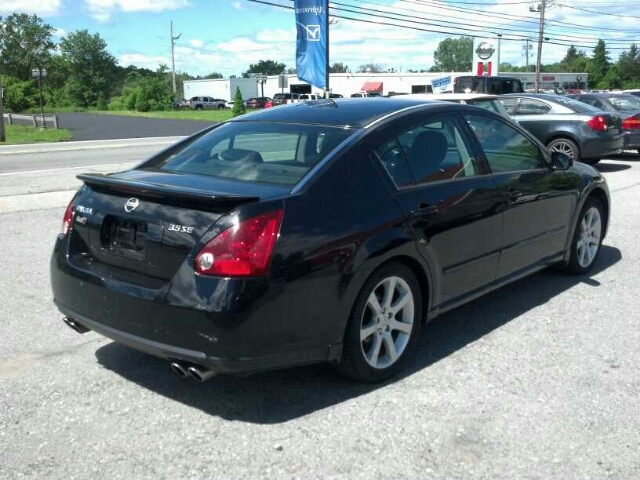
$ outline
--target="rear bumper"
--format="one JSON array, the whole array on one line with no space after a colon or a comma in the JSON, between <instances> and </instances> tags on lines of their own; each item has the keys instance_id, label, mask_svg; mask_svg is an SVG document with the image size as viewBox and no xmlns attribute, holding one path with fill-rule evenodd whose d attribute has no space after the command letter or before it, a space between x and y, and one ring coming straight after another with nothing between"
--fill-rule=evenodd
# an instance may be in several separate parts
<instances>
[{"instance_id":1,"label":"rear bumper","mask_svg":"<svg viewBox=\"0 0 640 480\"><path fill-rule=\"evenodd\" d=\"M638 132L634 131L633 133L629 132L628 134L627 132L627 139L625 148L630 149L636 149L640 148L640 132Z\"/></svg>"},{"instance_id":2,"label":"rear bumper","mask_svg":"<svg viewBox=\"0 0 640 480\"><path fill-rule=\"evenodd\" d=\"M138 336L104 325L68 308L54 300L61 313L83 326L114 341L151 355L171 361L178 360L206 367L217 373L238 374L244 374L293 366L336 360L340 358L343 345L333 345L329 347L320 347L283 353L251 357L227 358L212 356L200 351L183 348L152 340Z\"/></svg>"},{"instance_id":3,"label":"rear bumper","mask_svg":"<svg viewBox=\"0 0 640 480\"><path fill-rule=\"evenodd\" d=\"M625 146L626 135L622 134L614 136L608 135L600 135L594 132L592 136L584 138L580 146L581 154L581 159L586 159L601 158L622 153Z\"/></svg>"},{"instance_id":4,"label":"rear bumper","mask_svg":"<svg viewBox=\"0 0 640 480\"><path fill-rule=\"evenodd\" d=\"M297 365L338 360L341 354L341 336L332 340L328 325L319 324L300 301L309 297L293 287L273 286L268 279L236 280L198 276L186 262L169 282L160 281L143 286L135 274L112 270L103 264L84 262L68 256L68 235L57 239L50 265L51 283L55 303L62 313L76 322L107 337L141 351L169 360L179 360L200 365L220 373L248 373Z\"/></svg>"}]
</instances>

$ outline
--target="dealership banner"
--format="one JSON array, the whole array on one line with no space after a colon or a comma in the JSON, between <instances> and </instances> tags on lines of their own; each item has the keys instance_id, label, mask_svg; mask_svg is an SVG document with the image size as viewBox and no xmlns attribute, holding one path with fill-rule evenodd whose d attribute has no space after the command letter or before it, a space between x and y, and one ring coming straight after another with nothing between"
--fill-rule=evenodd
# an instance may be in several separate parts
<instances>
[{"instance_id":1,"label":"dealership banner","mask_svg":"<svg viewBox=\"0 0 640 480\"><path fill-rule=\"evenodd\" d=\"M296 66L298 78L318 88L326 88L327 60L327 23L326 18L327 0L295 0L294 5L297 31L296 54Z\"/></svg>"},{"instance_id":2,"label":"dealership banner","mask_svg":"<svg viewBox=\"0 0 640 480\"><path fill-rule=\"evenodd\" d=\"M499 67L498 63L500 56L498 40L493 38L479 38L475 37L473 45L473 59L472 74L477 75L497 76Z\"/></svg>"}]
</instances>

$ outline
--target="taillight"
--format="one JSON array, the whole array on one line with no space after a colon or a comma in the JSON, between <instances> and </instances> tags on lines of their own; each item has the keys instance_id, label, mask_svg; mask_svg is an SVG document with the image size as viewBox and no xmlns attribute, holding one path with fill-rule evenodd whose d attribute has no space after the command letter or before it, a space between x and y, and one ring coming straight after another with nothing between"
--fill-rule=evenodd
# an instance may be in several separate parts
<instances>
[{"instance_id":1,"label":"taillight","mask_svg":"<svg viewBox=\"0 0 640 480\"><path fill-rule=\"evenodd\" d=\"M280 209L259 216L247 219L225 230L205 245L195 258L195 270L201 274L231 277L246 276L263 276L268 275L270 262L278 236L284 210Z\"/></svg>"},{"instance_id":2,"label":"taillight","mask_svg":"<svg viewBox=\"0 0 640 480\"><path fill-rule=\"evenodd\" d=\"M622 126L623 129L628 130L635 130L640 129L640 119L636 114L635 116L629 117L623 121Z\"/></svg>"},{"instance_id":3,"label":"taillight","mask_svg":"<svg viewBox=\"0 0 640 480\"><path fill-rule=\"evenodd\" d=\"M597 131L607 131L607 126L606 121L604 117L600 115L599 115L592 118L586 122L592 130Z\"/></svg>"},{"instance_id":4,"label":"taillight","mask_svg":"<svg viewBox=\"0 0 640 480\"><path fill-rule=\"evenodd\" d=\"M62 235L66 235L71 228L72 224L73 212L74 208L73 207L73 200L72 200L67 207L63 218L62 231Z\"/></svg>"}]
</instances>

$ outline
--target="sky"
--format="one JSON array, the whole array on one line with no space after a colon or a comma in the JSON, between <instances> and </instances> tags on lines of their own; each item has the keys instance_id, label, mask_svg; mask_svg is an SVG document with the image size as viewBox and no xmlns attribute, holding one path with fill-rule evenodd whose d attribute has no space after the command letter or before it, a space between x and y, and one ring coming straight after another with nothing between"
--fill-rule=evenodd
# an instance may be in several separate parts
<instances>
[{"instance_id":1,"label":"sky","mask_svg":"<svg viewBox=\"0 0 640 480\"><path fill-rule=\"evenodd\" d=\"M57 40L69 32L80 29L98 32L106 41L110 52L122 66L133 65L155 69L162 63L170 65L170 21L174 22L174 35L180 34L175 50L176 69L198 76L218 71L225 76L241 74L249 65L263 59L275 60L295 69L295 24L293 11L243 0L0 0L0 15L16 12L36 13L55 28ZM331 5L332 21L330 33L330 62L342 62L355 72L361 64L375 63L399 71L427 69L433 65L433 53L441 40L449 36L501 34L501 61L524 66L524 38L537 39L539 13L530 12L531 3L521 0L337 0ZM640 43L640 2L633 0L555 0L548 10L542 61L550 64L564 57L569 44L583 45L590 56L597 38L605 38L613 60L633 42ZM383 25L338 18L347 16L396 25ZM265 0L271 3L292 6L292 0ZM438 33L405 28L409 26L442 32ZM535 62L536 45L533 45L530 63Z\"/></svg>"}]
</instances>

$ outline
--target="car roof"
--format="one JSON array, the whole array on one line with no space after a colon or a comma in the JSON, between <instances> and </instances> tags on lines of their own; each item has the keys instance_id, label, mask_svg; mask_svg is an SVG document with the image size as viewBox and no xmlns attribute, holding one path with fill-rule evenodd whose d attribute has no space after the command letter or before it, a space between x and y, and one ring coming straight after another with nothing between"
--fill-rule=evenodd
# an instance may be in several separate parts
<instances>
[{"instance_id":1,"label":"car roof","mask_svg":"<svg viewBox=\"0 0 640 480\"><path fill-rule=\"evenodd\" d=\"M402 95L403 99L435 100L442 100L446 101L457 100L468 100L491 99L498 99L497 95L484 94L478 93L442 93L438 94L428 93L422 93L420 94L414 94Z\"/></svg>"},{"instance_id":2,"label":"car roof","mask_svg":"<svg viewBox=\"0 0 640 480\"><path fill-rule=\"evenodd\" d=\"M404 100L383 97L375 99L358 98L318 100L300 103L283 105L234 118L229 122L241 122L246 121L284 123L324 125L328 126L362 128L381 118L402 110L414 107L421 107L425 109L437 109L444 106L448 109L466 107L463 105L453 104L449 102L426 102L418 100Z\"/></svg>"}]
</instances>

